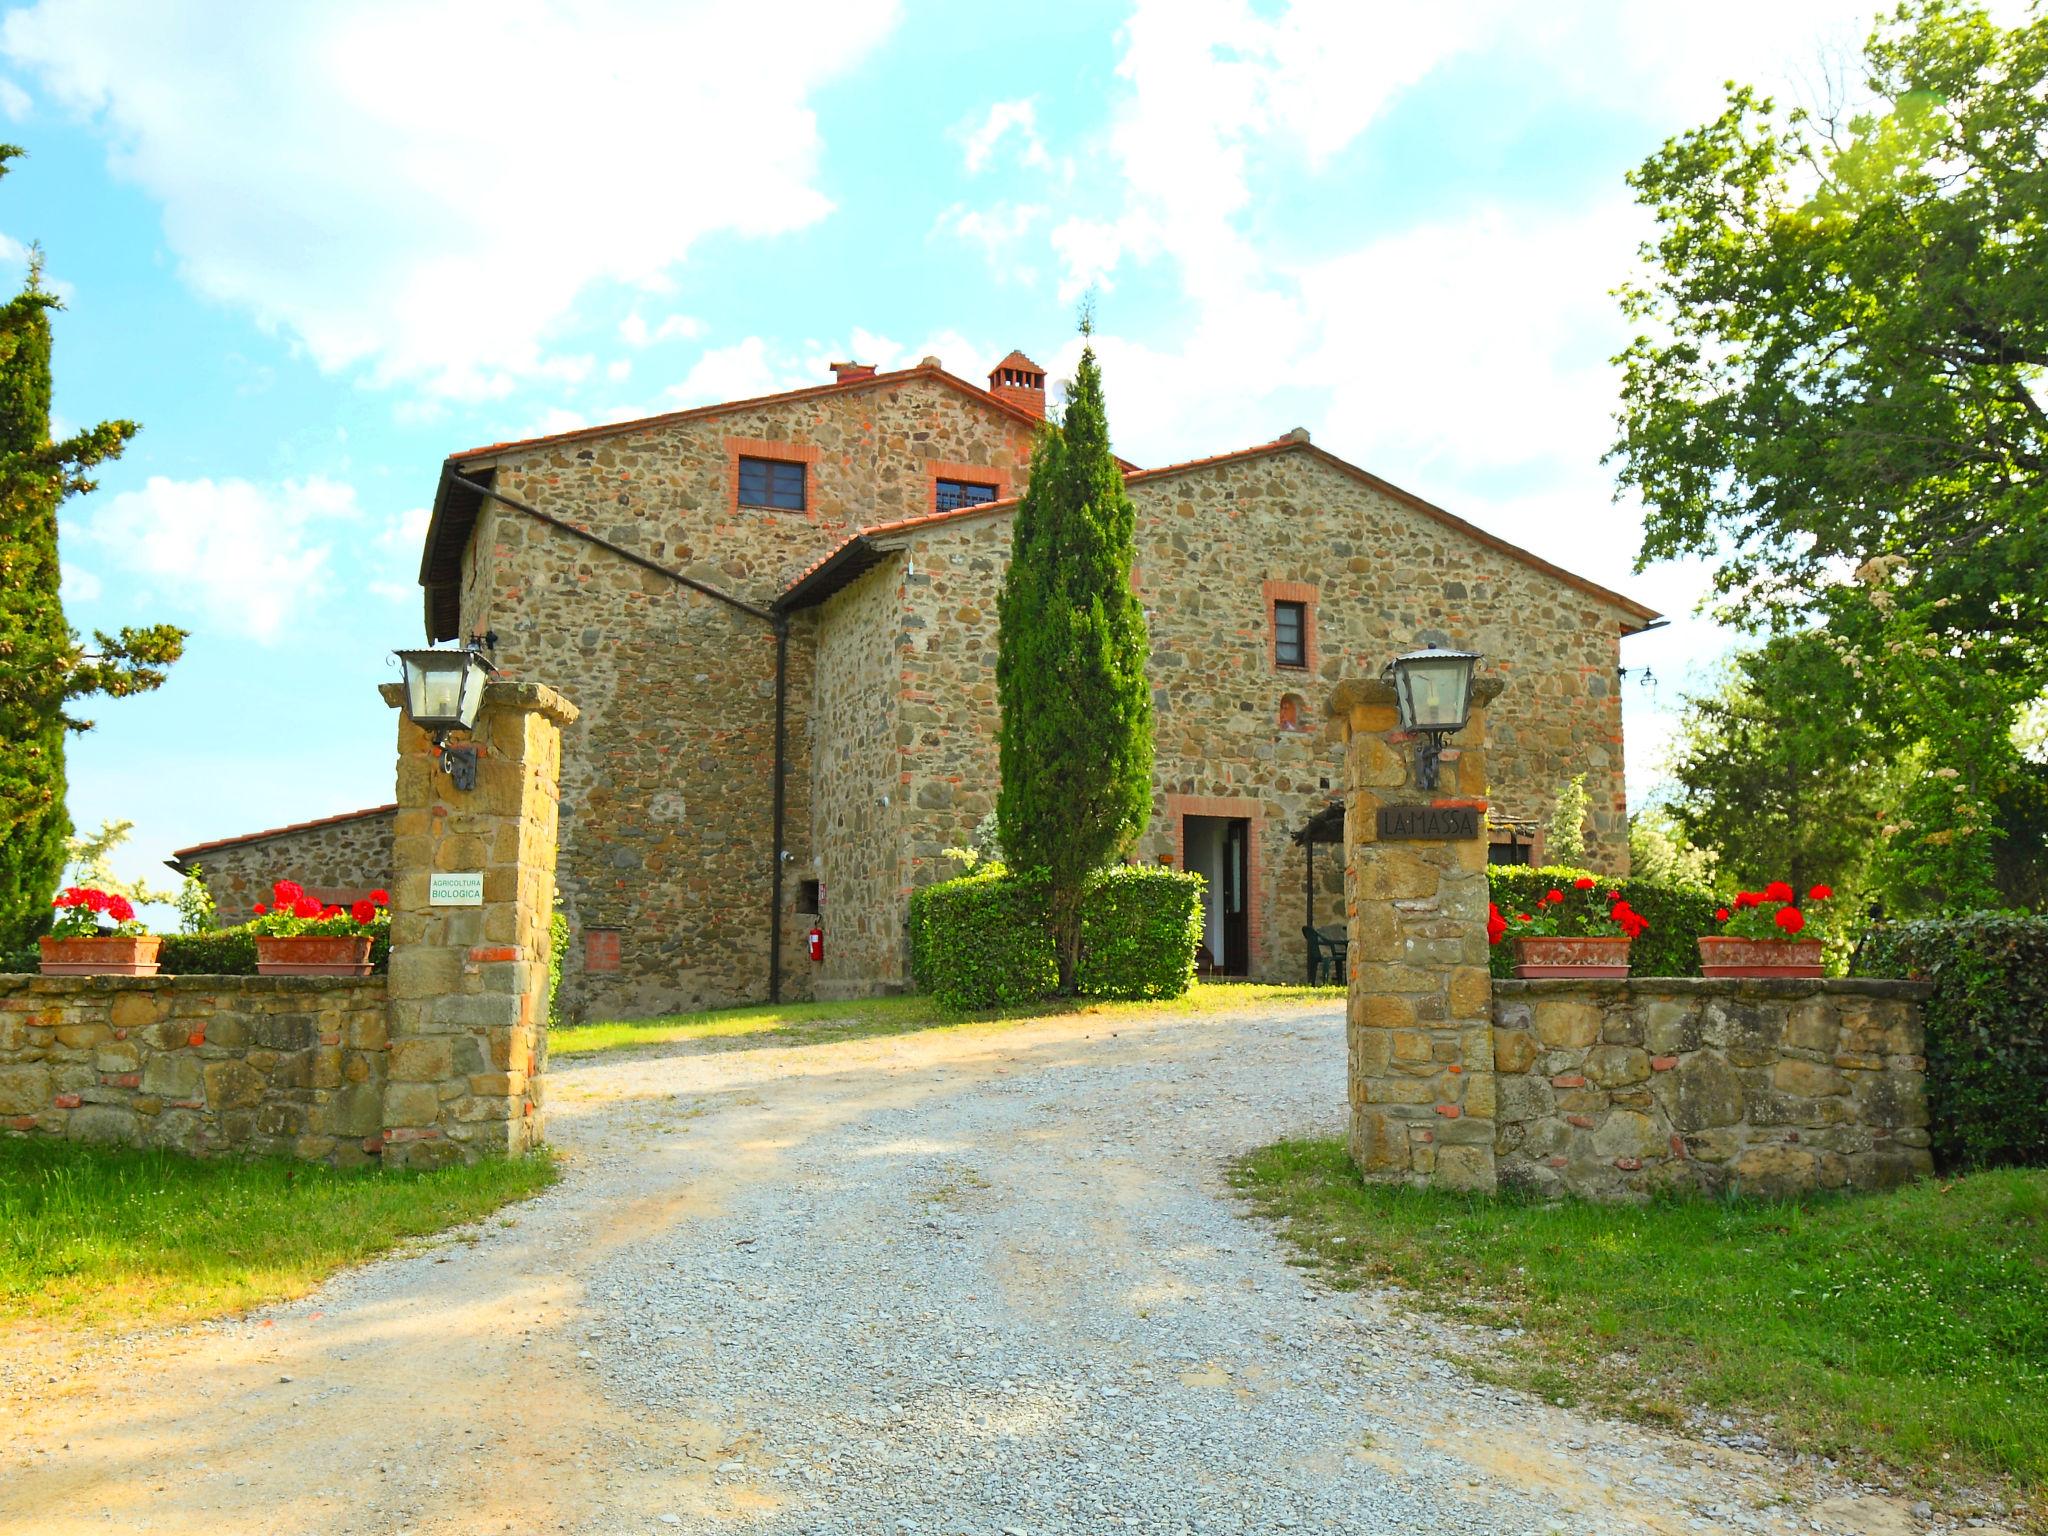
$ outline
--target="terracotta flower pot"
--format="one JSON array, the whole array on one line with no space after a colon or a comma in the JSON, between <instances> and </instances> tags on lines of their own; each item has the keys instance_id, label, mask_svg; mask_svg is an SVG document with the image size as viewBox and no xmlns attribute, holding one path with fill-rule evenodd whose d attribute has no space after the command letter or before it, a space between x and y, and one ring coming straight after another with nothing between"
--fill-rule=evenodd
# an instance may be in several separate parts
<instances>
[{"instance_id":1,"label":"terracotta flower pot","mask_svg":"<svg viewBox=\"0 0 2048 1536\"><path fill-rule=\"evenodd\" d=\"M1703 976L1710 978L1818 978L1824 976L1824 946L1821 940L1776 940L1721 936L1701 936L1698 940Z\"/></svg>"},{"instance_id":2,"label":"terracotta flower pot","mask_svg":"<svg viewBox=\"0 0 2048 1536\"><path fill-rule=\"evenodd\" d=\"M365 935L304 935L256 937L255 941L258 974L269 976L357 977L370 975L373 936Z\"/></svg>"},{"instance_id":3,"label":"terracotta flower pot","mask_svg":"<svg viewBox=\"0 0 2048 1536\"><path fill-rule=\"evenodd\" d=\"M114 935L65 938L45 936L39 940L41 952L40 971L46 975L102 975L153 976L158 973L160 937Z\"/></svg>"},{"instance_id":4,"label":"terracotta flower pot","mask_svg":"<svg viewBox=\"0 0 2048 1536\"><path fill-rule=\"evenodd\" d=\"M1615 979L1628 977L1631 940L1625 936L1517 936L1513 941L1515 949L1514 977L1521 979L1558 978Z\"/></svg>"}]
</instances>

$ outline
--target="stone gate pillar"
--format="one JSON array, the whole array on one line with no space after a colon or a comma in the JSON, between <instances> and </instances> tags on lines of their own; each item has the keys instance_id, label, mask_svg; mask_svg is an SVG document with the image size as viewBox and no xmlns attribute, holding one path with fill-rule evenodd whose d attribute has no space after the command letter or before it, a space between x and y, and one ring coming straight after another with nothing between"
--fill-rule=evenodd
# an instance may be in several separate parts
<instances>
[{"instance_id":1,"label":"stone gate pillar","mask_svg":"<svg viewBox=\"0 0 2048 1536\"><path fill-rule=\"evenodd\" d=\"M1344 682L1332 694L1328 715L1346 747L1346 880L1349 938L1348 1061L1350 1155L1366 1178L1491 1191L1495 1186L1495 1090L1487 936L1485 710L1504 686L1498 679L1475 680L1468 726L1445 745L1437 790L1417 789L1415 740L1399 730L1394 687L1382 680Z\"/></svg>"},{"instance_id":2,"label":"stone gate pillar","mask_svg":"<svg viewBox=\"0 0 2048 1536\"><path fill-rule=\"evenodd\" d=\"M472 737L478 749L476 786L460 791L440 769L431 740L402 713L403 687L391 683L380 689L387 703L400 708L392 902L389 1070L384 1094L383 1156L386 1167L430 1166L525 1150L541 1141L551 920L554 902L562 728L577 717L576 708L548 687L528 682L490 681Z\"/></svg>"}]
</instances>

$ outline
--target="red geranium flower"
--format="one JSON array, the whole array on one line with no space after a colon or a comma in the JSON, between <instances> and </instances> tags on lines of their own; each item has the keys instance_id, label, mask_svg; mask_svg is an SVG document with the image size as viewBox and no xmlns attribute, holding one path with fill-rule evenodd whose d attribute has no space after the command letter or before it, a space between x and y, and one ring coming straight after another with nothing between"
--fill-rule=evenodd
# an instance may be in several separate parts
<instances>
[{"instance_id":1,"label":"red geranium flower","mask_svg":"<svg viewBox=\"0 0 2048 1536\"><path fill-rule=\"evenodd\" d=\"M108 915L117 923L125 923L133 920L135 916L133 905L126 897L115 895L108 899L106 910Z\"/></svg>"},{"instance_id":2,"label":"red geranium flower","mask_svg":"<svg viewBox=\"0 0 2048 1536\"><path fill-rule=\"evenodd\" d=\"M1518 921L1526 923L1532 921L1531 915L1526 913L1520 913L1517 918Z\"/></svg>"},{"instance_id":3,"label":"red geranium flower","mask_svg":"<svg viewBox=\"0 0 2048 1536\"><path fill-rule=\"evenodd\" d=\"M83 904L95 914L107 912L110 899L104 891L89 888L81 892Z\"/></svg>"},{"instance_id":4,"label":"red geranium flower","mask_svg":"<svg viewBox=\"0 0 2048 1536\"><path fill-rule=\"evenodd\" d=\"M1783 881L1773 881L1766 886L1762 894L1763 899L1783 903L1795 900L1795 893L1789 884Z\"/></svg>"},{"instance_id":5,"label":"red geranium flower","mask_svg":"<svg viewBox=\"0 0 2048 1536\"><path fill-rule=\"evenodd\" d=\"M371 901L364 899L354 902L350 910L353 920L361 924L368 924L374 921L376 914L376 907Z\"/></svg>"},{"instance_id":6,"label":"red geranium flower","mask_svg":"<svg viewBox=\"0 0 2048 1536\"><path fill-rule=\"evenodd\" d=\"M388 907L391 900L389 892L382 889L377 889L369 893L368 900L380 907Z\"/></svg>"},{"instance_id":7,"label":"red geranium flower","mask_svg":"<svg viewBox=\"0 0 2048 1536\"><path fill-rule=\"evenodd\" d=\"M1830 899L1834 893L1831 887L1824 884L1816 884L1810 888L1808 895L1810 900L1818 901Z\"/></svg>"},{"instance_id":8,"label":"red geranium flower","mask_svg":"<svg viewBox=\"0 0 2048 1536\"><path fill-rule=\"evenodd\" d=\"M1596 883L1591 876L1581 876L1573 882L1575 890L1589 890L1594 888Z\"/></svg>"},{"instance_id":9,"label":"red geranium flower","mask_svg":"<svg viewBox=\"0 0 2048 1536\"><path fill-rule=\"evenodd\" d=\"M1490 903L1486 927L1490 945L1498 945L1506 932L1507 924L1496 904Z\"/></svg>"},{"instance_id":10,"label":"red geranium flower","mask_svg":"<svg viewBox=\"0 0 2048 1536\"><path fill-rule=\"evenodd\" d=\"M1724 906L1717 909L1715 915L1717 921L1724 923L1728 921L1731 915L1729 908Z\"/></svg>"},{"instance_id":11,"label":"red geranium flower","mask_svg":"<svg viewBox=\"0 0 2048 1536\"><path fill-rule=\"evenodd\" d=\"M1796 935L1803 930L1805 923L1804 915L1795 907L1785 906L1776 913L1773 919L1776 925L1789 936Z\"/></svg>"},{"instance_id":12,"label":"red geranium flower","mask_svg":"<svg viewBox=\"0 0 2048 1536\"><path fill-rule=\"evenodd\" d=\"M280 880L273 884L273 898L278 907L294 907L305 895L302 885L290 880Z\"/></svg>"},{"instance_id":13,"label":"red geranium flower","mask_svg":"<svg viewBox=\"0 0 2048 1536\"><path fill-rule=\"evenodd\" d=\"M1764 897L1758 893L1742 891L1735 896L1733 905L1738 910L1750 908L1761 905Z\"/></svg>"},{"instance_id":14,"label":"red geranium flower","mask_svg":"<svg viewBox=\"0 0 2048 1536\"><path fill-rule=\"evenodd\" d=\"M1559 889L1553 888L1544 899L1549 902L1561 904L1564 899L1563 892Z\"/></svg>"},{"instance_id":15,"label":"red geranium flower","mask_svg":"<svg viewBox=\"0 0 2048 1536\"><path fill-rule=\"evenodd\" d=\"M259 916L267 914L268 909L266 904L258 902L254 906L254 913Z\"/></svg>"},{"instance_id":16,"label":"red geranium flower","mask_svg":"<svg viewBox=\"0 0 2048 1536\"><path fill-rule=\"evenodd\" d=\"M1608 899L1611 901L1617 901L1621 899L1621 894L1618 889L1608 891Z\"/></svg>"},{"instance_id":17,"label":"red geranium flower","mask_svg":"<svg viewBox=\"0 0 2048 1536\"><path fill-rule=\"evenodd\" d=\"M292 915L304 919L313 919L322 915L320 904L302 894L291 902Z\"/></svg>"}]
</instances>

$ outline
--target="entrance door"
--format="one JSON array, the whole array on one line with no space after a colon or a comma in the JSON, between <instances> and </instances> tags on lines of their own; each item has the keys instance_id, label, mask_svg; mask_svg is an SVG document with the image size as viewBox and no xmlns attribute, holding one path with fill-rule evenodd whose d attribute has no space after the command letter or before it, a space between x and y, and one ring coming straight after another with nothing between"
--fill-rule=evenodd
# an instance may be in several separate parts
<instances>
[{"instance_id":1,"label":"entrance door","mask_svg":"<svg viewBox=\"0 0 2048 1536\"><path fill-rule=\"evenodd\" d=\"M1218 971L1232 975L1248 975L1249 968L1248 879L1249 820L1234 817L1224 823L1221 902L1224 953L1219 959Z\"/></svg>"},{"instance_id":2,"label":"entrance door","mask_svg":"<svg viewBox=\"0 0 2048 1536\"><path fill-rule=\"evenodd\" d=\"M1187 871L1204 876L1202 961L1204 974L1243 976L1249 972L1248 872L1249 820L1187 814L1182 820L1182 847Z\"/></svg>"}]
</instances>

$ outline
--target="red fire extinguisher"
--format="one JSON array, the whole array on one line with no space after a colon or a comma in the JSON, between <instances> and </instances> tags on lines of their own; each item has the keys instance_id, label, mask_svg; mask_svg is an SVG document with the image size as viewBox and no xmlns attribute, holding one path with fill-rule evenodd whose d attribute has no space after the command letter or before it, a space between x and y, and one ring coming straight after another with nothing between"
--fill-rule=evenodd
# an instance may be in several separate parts
<instances>
[{"instance_id":1,"label":"red fire extinguisher","mask_svg":"<svg viewBox=\"0 0 2048 1536\"><path fill-rule=\"evenodd\" d=\"M823 957L824 937L820 926L814 925L809 931L807 937L807 945L810 959L814 962L821 962Z\"/></svg>"}]
</instances>

